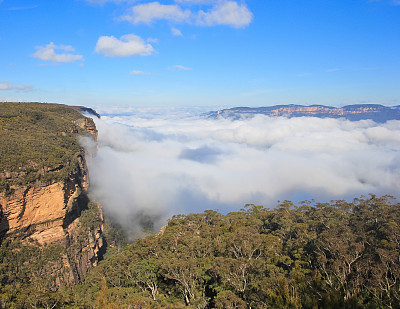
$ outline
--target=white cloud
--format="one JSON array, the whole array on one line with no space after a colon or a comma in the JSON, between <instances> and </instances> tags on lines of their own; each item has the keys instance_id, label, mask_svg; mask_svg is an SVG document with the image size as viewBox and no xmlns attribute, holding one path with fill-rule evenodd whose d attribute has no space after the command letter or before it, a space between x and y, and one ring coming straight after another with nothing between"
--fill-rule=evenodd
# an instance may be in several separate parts
<instances>
[{"instance_id":1,"label":"white cloud","mask_svg":"<svg viewBox=\"0 0 400 309\"><path fill-rule=\"evenodd\" d=\"M138 36L133 34L122 35L120 39L118 39L113 36L101 36L98 40L95 48L96 52L104 55L110 57L121 57L138 56L136 55L145 56L150 55L154 51L153 47Z\"/></svg>"},{"instance_id":2,"label":"white cloud","mask_svg":"<svg viewBox=\"0 0 400 309\"><path fill-rule=\"evenodd\" d=\"M114 110L115 115L102 115L102 119L95 121L99 131L98 144L98 156L90 160L91 192L101 200L106 210L113 211L124 220L136 214L162 214L167 218L173 213L186 213L214 209L233 211L240 209L246 203L260 204L269 207L275 206L277 200L289 199L295 201L314 198L318 201L329 201L333 199L349 199L370 193L399 195L400 185L400 121L392 121L382 124L364 120L356 122L341 119L297 118L271 118L262 116L234 121L223 119L209 119L191 114L187 110L177 111L132 108L126 113L120 109Z\"/></svg>"},{"instance_id":3,"label":"white cloud","mask_svg":"<svg viewBox=\"0 0 400 309\"><path fill-rule=\"evenodd\" d=\"M253 15L244 2L239 5L237 1L221 0L176 0L177 4L164 5L157 2L153 2L141 4L132 7L127 15L123 16L119 19L128 21L134 24L144 23L149 24L157 20L165 20L176 23L187 23L195 25L208 26L223 25L237 28L241 28L249 25L253 19ZM192 11L189 9L183 9L181 5L189 4L194 6L205 5L211 7L208 11L198 10L200 11Z\"/></svg>"},{"instance_id":4,"label":"white cloud","mask_svg":"<svg viewBox=\"0 0 400 309\"><path fill-rule=\"evenodd\" d=\"M138 75L136 76L145 75L152 75L152 73L142 71L138 70L133 70L129 73L132 75Z\"/></svg>"},{"instance_id":5,"label":"white cloud","mask_svg":"<svg viewBox=\"0 0 400 309\"><path fill-rule=\"evenodd\" d=\"M165 5L158 2L152 2L150 3L140 4L135 6L131 8L131 14L123 16L121 19L129 21L135 24L143 23L148 24L152 23L155 20L165 20L177 22L183 22L188 21L191 15L190 10L183 10L177 5Z\"/></svg>"},{"instance_id":6,"label":"white cloud","mask_svg":"<svg viewBox=\"0 0 400 309\"><path fill-rule=\"evenodd\" d=\"M33 54L33 57L38 58L42 60L56 62L58 63L63 62L73 62L79 60L83 60L83 56L81 55L74 54L70 53L62 53L58 54L57 55L56 50L60 50L66 52L72 52L75 50L72 46L68 45L56 45L52 42L43 47L44 46L39 46L35 47L37 50L35 54Z\"/></svg>"},{"instance_id":7,"label":"white cloud","mask_svg":"<svg viewBox=\"0 0 400 309\"><path fill-rule=\"evenodd\" d=\"M178 70L189 71L193 69L191 68L180 65L175 65L175 68L180 69Z\"/></svg>"},{"instance_id":8,"label":"white cloud","mask_svg":"<svg viewBox=\"0 0 400 309\"><path fill-rule=\"evenodd\" d=\"M224 25L231 26L235 28L239 28L244 27L249 25L253 18L253 14L249 10L245 4L240 5L234 1L221 1L213 7L210 11L206 12L199 10L197 18L197 23L200 25L212 26L217 25Z\"/></svg>"},{"instance_id":9,"label":"white cloud","mask_svg":"<svg viewBox=\"0 0 400 309\"><path fill-rule=\"evenodd\" d=\"M174 36L182 36L182 33L179 29L175 28L171 28L171 31Z\"/></svg>"},{"instance_id":10,"label":"white cloud","mask_svg":"<svg viewBox=\"0 0 400 309\"><path fill-rule=\"evenodd\" d=\"M4 82L0 83L0 90L12 90L25 91L29 91L33 90L33 89L32 85L21 85L17 86L12 84L13 83L7 82Z\"/></svg>"}]
</instances>

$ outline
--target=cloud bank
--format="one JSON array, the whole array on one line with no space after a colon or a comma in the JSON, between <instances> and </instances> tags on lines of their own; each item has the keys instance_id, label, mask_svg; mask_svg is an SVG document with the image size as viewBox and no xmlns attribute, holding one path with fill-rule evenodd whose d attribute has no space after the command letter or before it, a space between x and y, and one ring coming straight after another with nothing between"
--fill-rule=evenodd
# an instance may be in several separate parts
<instances>
[{"instance_id":1,"label":"cloud bank","mask_svg":"<svg viewBox=\"0 0 400 309\"><path fill-rule=\"evenodd\" d=\"M397 195L400 188L400 121L392 121L382 124L366 121L352 122L338 119L298 118L270 118L263 116L233 121L225 119L210 120L186 110L177 111L141 109L125 111L117 109L96 122L99 132L97 156L91 159L89 163L92 194L102 202L105 210L111 212L126 226L139 228L142 218L155 218L156 228L165 223L165 219L174 214L181 213L200 212L206 209L218 209L224 212L237 210L247 203L261 204L267 207L275 206L278 200L290 199L296 202L313 198L319 201L328 201L332 199L350 199L371 193Z\"/></svg>"}]
</instances>

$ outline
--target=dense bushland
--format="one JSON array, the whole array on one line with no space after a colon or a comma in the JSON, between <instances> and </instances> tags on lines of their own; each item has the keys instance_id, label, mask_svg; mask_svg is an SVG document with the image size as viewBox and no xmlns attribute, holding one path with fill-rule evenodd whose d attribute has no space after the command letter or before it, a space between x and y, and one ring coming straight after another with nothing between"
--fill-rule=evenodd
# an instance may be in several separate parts
<instances>
[{"instance_id":1,"label":"dense bushland","mask_svg":"<svg viewBox=\"0 0 400 309\"><path fill-rule=\"evenodd\" d=\"M65 179L77 163L72 161L77 153L83 150L78 142L77 136L87 133L76 122L84 118L78 108L57 104L27 103L0 103L0 174L0 191L5 190L7 194L12 194L11 185L22 185L39 180L46 181Z\"/></svg>"},{"instance_id":2,"label":"dense bushland","mask_svg":"<svg viewBox=\"0 0 400 309\"><path fill-rule=\"evenodd\" d=\"M294 308L400 308L400 206L393 198L372 196L368 198L355 199L352 203L341 201L326 203L305 202L297 206L287 200L271 210L261 206L247 205L243 210L225 215L209 210L201 214L175 215L161 232L136 241L120 252L109 256L90 272L79 284L63 288L54 293L55 308ZM7 293L2 281L1 298L6 298ZM13 289L18 296L18 285Z\"/></svg>"}]
</instances>

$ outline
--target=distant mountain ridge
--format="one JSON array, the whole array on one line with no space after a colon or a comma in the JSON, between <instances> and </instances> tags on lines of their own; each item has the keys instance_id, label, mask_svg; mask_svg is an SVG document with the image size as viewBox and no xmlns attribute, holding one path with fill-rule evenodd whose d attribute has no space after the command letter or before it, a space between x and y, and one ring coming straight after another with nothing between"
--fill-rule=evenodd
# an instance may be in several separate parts
<instances>
[{"instance_id":1,"label":"distant mountain ridge","mask_svg":"<svg viewBox=\"0 0 400 309\"><path fill-rule=\"evenodd\" d=\"M389 107L377 104L365 104L349 105L342 107L336 107L320 105L312 105L308 106L291 104L289 105L279 105L264 107L238 107L210 112L208 115L211 118L216 118L221 117L237 119L241 118L243 116L253 116L259 114L270 116L295 117L307 117L330 118L344 118L352 121L356 121L366 119L370 119L376 122L385 122L389 120L400 120L400 105L398 106Z\"/></svg>"}]
</instances>

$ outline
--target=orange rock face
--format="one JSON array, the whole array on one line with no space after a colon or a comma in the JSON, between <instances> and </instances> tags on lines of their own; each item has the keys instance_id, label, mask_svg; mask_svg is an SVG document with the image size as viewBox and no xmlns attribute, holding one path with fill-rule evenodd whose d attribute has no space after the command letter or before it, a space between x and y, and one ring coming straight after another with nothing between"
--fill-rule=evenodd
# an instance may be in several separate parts
<instances>
[{"instance_id":1,"label":"orange rock face","mask_svg":"<svg viewBox=\"0 0 400 309\"><path fill-rule=\"evenodd\" d=\"M78 281L89 269L97 264L103 253L105 245L103 238L102 224L97 228L87 228L86 230L81 228L80 215L87 205L88 200L87 196L88 180L86 163L81 153L77 164L72 175L66 180L45 185L39 184L20 187L10 196L5 196L4 192L0 192L0 207L1 211L0 218L0 235L11 239L32 240L36 241L40 244L46 244L59 245L66 249L63 263L69 272L64 278L64 282ZM103 221L101 209L99 205L99 220ZM71 244L75 244L72 249Z\"/></svg>"},{"instance_id":2,"label":"orange rock face","mask_svg":"<svg viewBox=\"0 0 400 309\"><path fill-rule=\"evenodd\" d=\"M62 226L63 219L66 214L66 206L64 202L64 185L61 183L55 183L48 186L36 188L32 187L24 188L23 192L15 195L8 199L0 196L0 205L2 205L3 215L3 219L1 222L0 230L3 231L7 230L6 234L11 235L23 234L36 240L42 244L64 240L65 236Z\"/></svg>"},{"instance_id":3,"label":"orange rock face","mask_svg":"<svg viewBox=\"0 0 400 309\"><path fill-rule=\"evenodd\" d=\"M64 181L47 184L38 183L17 187L15 193L9 196L0 193L0 206L2 210L2 217L0 225L0 233L9 236L24 239L29 237L37 241L42 244L46 243L63 242L65 238L65 234L63 226L65 227L65 218L71 216L71 212L79 208L78 199L82 194L86 194L88 186L87 168L81 153L78 157L77 164L72 175Z\"/></svg>"}]
</instances>

